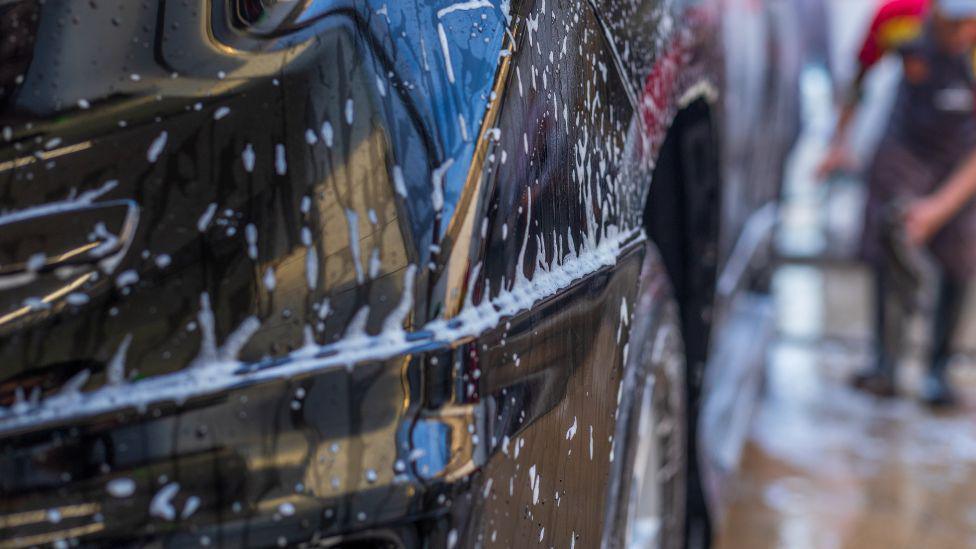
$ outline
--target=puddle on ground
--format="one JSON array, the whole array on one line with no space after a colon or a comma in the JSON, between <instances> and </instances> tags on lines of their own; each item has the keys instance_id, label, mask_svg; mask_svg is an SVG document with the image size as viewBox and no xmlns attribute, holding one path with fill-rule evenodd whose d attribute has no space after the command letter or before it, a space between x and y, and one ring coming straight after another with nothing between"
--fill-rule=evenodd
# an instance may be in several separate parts
<instances>
[{"instance_id":1,"label":"puddle on ground","mask_svg":"<svg viewBox=\"0 0 976 549\"><path fill-rule=\"evenodd\" d=\"M872 361L869 341L837 341L821 335L830 331L811 322L843 314L821 303L823 273L810 272L829 268L791 267L776 286L778 300L804 289L804 296L779 307L780 319L802 316L780 324L780 335L769 350L763 398L756 413L738 477L734 480L726 504L719 549L806 548L960 548L976 546L976 366L962 356L954 362L952 376L963 400L958 408L936 414L914 399L922 369L920 361L909 358L902 368L903 398L881 400L848 387L849 376ZM863 307L870 304L850 302L845 307Z\"/></svg>"}]
</instances>

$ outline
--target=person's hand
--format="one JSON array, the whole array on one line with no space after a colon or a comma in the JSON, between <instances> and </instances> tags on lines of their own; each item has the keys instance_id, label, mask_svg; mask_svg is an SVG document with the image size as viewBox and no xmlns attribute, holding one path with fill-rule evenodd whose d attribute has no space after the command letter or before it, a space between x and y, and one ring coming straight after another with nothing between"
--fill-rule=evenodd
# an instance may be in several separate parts
<instances>
[{"instance_id":1,"label":"person's hand","mask_svg":"<svg viewBox=\"0 0 976 549\"><path fill-rule=\"evenodd\" d=\"M913 245L920 246L926 244L944 225L952 214L947 204L935 196L927 196L910 203L903 218L906 235Z\"/></svg>"},{"instance_id":2,"label":"person's hand","mask_svg":"<svg viewBox=\"0 0 976 549\"><path fill-rule=\"evenodd\" d=\"M832 142L828 148L824 156L818 165L815 174L817 180L823 180L839 172L847 171L851 171L856 167L856 163L847 144L840 142Z\"/></svg>"}]
</instances>

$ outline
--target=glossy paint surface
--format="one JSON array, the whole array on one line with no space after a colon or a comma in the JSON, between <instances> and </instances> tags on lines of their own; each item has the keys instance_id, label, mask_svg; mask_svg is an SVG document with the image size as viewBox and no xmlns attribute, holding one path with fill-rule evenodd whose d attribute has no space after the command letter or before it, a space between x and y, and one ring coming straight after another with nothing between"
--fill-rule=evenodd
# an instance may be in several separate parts
<instances>
[{"instance_id":1,"label":"glossy paint surface","mask_svg":"<svg viewBox=\"0 0 976 549\"><path fill-rule=\"evenodd\" d=\"M392 538L409 547L423 536L436 546L540 543L595 545L602 535L620 382L645 250L642 214L657 150L676 111L687 102L712 99L719 85L714 6L631 1L397 2L322 0L280 4L256 24L236 19L238 2L20 1L4 3L0 19L19 30L0 82L0 539L16 546L55 542L254 546Z\"/></svg>"}]
</instances>

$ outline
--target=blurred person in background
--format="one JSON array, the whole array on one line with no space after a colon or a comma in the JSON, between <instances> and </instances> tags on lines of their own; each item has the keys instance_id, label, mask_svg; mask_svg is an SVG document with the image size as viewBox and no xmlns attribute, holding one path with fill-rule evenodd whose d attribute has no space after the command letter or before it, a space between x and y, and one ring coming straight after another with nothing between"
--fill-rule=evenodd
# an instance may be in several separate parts
<instances>
[{"instance_id":1,"label":"blurred person in background","mask_svg":"<svg viewBox=\"0 0 976 549\"><path fill-rule=\"evenodd\" d=\"M834 136L818 169L819 178L852 166L846 134L859 104L866 74L887 53L899 54L903 68L897 99L867 176L868 194L861 254L874 270L876 283L875 324L877 355L872 367L854 377L855 386L878 395L896 395L896 367L904 337L905 311L910 301L893 265L899 242L905 250L927 249L942 272L932 324L932 348L921 396L931 405L948 405L955 401L946 376L952 337L961 314L967 280L976 272L976 208L971 203L976 191L976 114L973 109L976 86L976 0L887 0L878 8L860 52L858 74L842 104Z\"/></svg>"}]
</instances>

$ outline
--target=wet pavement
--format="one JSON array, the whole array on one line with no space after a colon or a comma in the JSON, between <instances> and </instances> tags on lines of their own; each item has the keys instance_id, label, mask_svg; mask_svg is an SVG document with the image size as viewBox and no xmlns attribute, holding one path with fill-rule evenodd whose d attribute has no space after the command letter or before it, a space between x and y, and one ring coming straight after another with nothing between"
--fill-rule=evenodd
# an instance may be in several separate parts
<instances>
[{"instance_id":1,"label":"wet pavement","mask_svg":"<svg viewBox=\"0 0 976 549\"><path fill-rule=\"evenodd\" d=\"M774 281L778 307L779 335L769 351L762 403L753 420L751 435L743 453L740 471L732 481L725 507L720 549L803 548L959 548L976 546L976 369L967 357L960 357L953 366L953 377L963 394L960 408L936 414L914 401L921 370L918 360L910 360L902 370L903 399L880 400L857 392L847 386L849 374L871 362L870 340L864 337L867 325L856 326L864 318L867 275L855 267L792 265L781 268ZM800 314L799 307L809 307L806 314Z\"/></svg>"}]
</instances>

